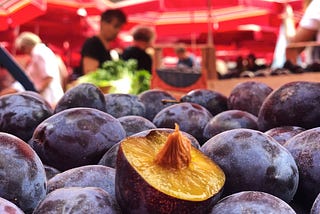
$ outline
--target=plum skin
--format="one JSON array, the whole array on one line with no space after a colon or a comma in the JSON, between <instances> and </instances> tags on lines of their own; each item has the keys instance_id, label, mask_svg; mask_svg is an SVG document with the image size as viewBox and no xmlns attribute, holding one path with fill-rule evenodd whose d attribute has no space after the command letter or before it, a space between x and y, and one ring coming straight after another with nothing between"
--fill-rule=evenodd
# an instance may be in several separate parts
<instances>
[{"instance_id":1,"label":"plum skin","mask_svg":"<svg viewBox=\"0 0 320 214\"><path fill-rule=\"evenodd\" d=\"M115 199L114 185L115 179L115 169L106 166L96 165L85 165L87 166L76 167L60 173L48 180L47 187L47 191L48 193L60 188L71 187L97 187L101 188L107 192Z\"/></svg>"},{"instance_id":2,"label":"plum skin","mask_svg":"<svg viewBox=\"0 0 320 214\"><path fill-rule=\"evenodd\" d=\"M139 94L138 97L140 101L144 104L145 108L145 115L144 117L151 121L152 121L156 114L166 107L172 105L171 103L166 103L162 102L164 99L177 101L175 97L167 91L159 89L150 89Z\"/></svg>"},{"instance_id":3,"label":"plum skin","mask_svg":"<svg viewBox=\"0 0 320 214\"><path fill-rule=\"evenodd\" d=\"M196 103L206 108L213 116L224 111L228 110L227 101L227 97L224 95L218 92L212 90L204 89L194 89L185 95L180 98L180 101L185 102L189 102Z\"/></svg>"},{"instance_id":4,"label":"plum skin","mask_svg":"<svg viewBox=\"0 0 320 214\"><path fill-rule=\"evenodd\" d=\"M169 106L161 110L154 118L152 122L159 128L174 128L176 122L179 126L181 131L187 132L193 136L198 140L201 145L206 141L205 137L203 135L203 130L207 124L213 116L208 110L199 104L193 103L183 102L185 103L180 103Z\"/></svg>"},{"instance_id":5,"label":"plum skin","mask_svg":"<svg viewBox=\"0 0 320 214\"><path fill-rule=\"evenodd\" d=\"M319 193L314 202L311 209L310 214L318 214L320 211L320 193Z\"/></svg>"},{"instance_id":6,"label":"plum skin","mask_svg":"<svg viewBox=\"0 0 320 214\"><path fill-rule=\"evenodd\" d=\"M281 126L298 126L303 128L308 129L314 128L320 126L320 83L316 82L299 81L295 82L292 82L285 84L278 89L270 93L265 99L260 109L258 116L258 126L260 131L266 131L273 128Z\"/></svg>"},{"instance_id":7,"label":"plum skin","mask_svg":"<svg viewBox=\"0 0 320 214\"><path fill-rule=\"evenodd\" d=\"M0 197L4 198L15 204L25 212L27 213L32 212L38 203L46 196L47 182L45 170L43 165L40 159L33 149L25 142L13 135L6 133L0 132L0 172Z\"/></svg>"},{"instance_id":8,"label":"plum skin","mask_svg":"<svg viewBox=\"0 0 320 214\"><path fill-rule=\"evenodd\" d=\"M288 151L271 137L259 131L242 128L225 131L216 135L209 140L201 147L201 151L219 165L226 174L226 183L224 187L223 197L238 192L248 190L253 190L266 192L274 195L289 203L293 199L298 187L299 175L298 168L294 159Z\"/></svg>"},{"instance_id":9,"label":"plum skin","mask_svg":"<svg viewBox=\"0 0 320 214\"><path fill-rule=\"evenodd\" d=\"M110 114L116 118L117 118L130 115L135 115L143 117L145 116L146 109L145 111L145 106L139 99L137 95L128 94L114 93L112 94L105 94L106 110L105 112Z\"/></svg>"},{"instance_id":10,"label":"plum skin","mask_svg":"<svg viewBox=\"0 0 320 214\"><path fill-rule=\"evenodd\" d=\"M98 187L66 187L57 189L49 193L38 205L34 210L33 214L53 213L87 213L116 214L120 214L121 212L119 207L115 200L105 191Z\"/></svg>"},{"instance_id":11,"label":"plum skin","mask_svg":"<svg viewBox=\"0 0 320 214\"><path fill-rule=\"evenodd\" d=\"M254 191L244 191L232 194L220 200L213 208L210 213L213 214L219 213L217 214L241 213L275 213L294 214L296 213L287 203L275 196L264 192Z\"/></svg>"},{"instance_id":12,"label":"plum skin","mask_svg":"<svg viewBox=\"0 0 320 214\"><path fill-rule=\"evenodd\" d=\"M104 111L106 110L106 106L105 99L103 92L96 86L94 84L88 83L82 83L78 85L77 85L65 92L65 93L60 99L56 105L53 113L57 113L67 109L73 108L80 107L94 108L99 110Z\"/></svg>"},{"instance_id":13,"label":"plum skin","mask_svg":"<svg viewBox=\"0 0 320 214\"><path fill-rule=\"evenodd\" d=\"M257 130L258 128L257 121L257 117L254 115L248 112L240 110L227 110L216 115L212 118L210 120L205 127L203 131L203 136L208 140L215 135L220 133L224 131L239 128L245 128Z\"/></svg>"},{"instance_id":14,"label":"plum skin","mask_svg":"<svg viewBox=\"0 0 320 214\"><path fill-rule=\"evenodd\" d=\"M296 202L303 202L302 204L306 207L311 208L312 203L320 192L320 179L319 181L320 173L320 141L319 143L320 135L320 127L316 127L318 128L309 129L296 135L288 140L283 146L291 153L295 160L298 166L300 175L299 184L298 190L295 196Z\"/></svg>"},{"instance_id":15,"label":"plum skin","mask_svg":"<svg viewBox=\"0 0 320 214\"><path fill-rule=\"evenodd\" d=\"M39 98L29 94L21 92L13 94L5 95L0 98L0 131L12 134L20 138L26 142L31 138L34 131L37 126L44 120L52 115L53 111L50 105L43 100Z\"/></svg>"},{"instance_id":16,"label":"plum skin","mask_svg":"<svg viewBox=\"0 0 320 214\"><path fill-rule=\"evenodd\" d=\"M125 137L126 133L119 121L115 118L108 114L99 110L92 108L83 108L79 107L65 110L55 114L41 123L37 128L31 140L28 142L37 153L45 164L53 167L61 171L85 165L93 164L97 164L105 152Z\"/></svg>"},{"instance_id":17,"label":"plum skin","mask_svg":"<svg viewBox=\"0 0 320 214\"><path fill-rule=\"evenodd\" d=\"M258 117L259 111L263 103L266 98L273 90L273 89L264 83L260 82L252 81L245 81L247 82L238 83L232 90L228 98L228 107L231 111L231 109L235 109L239 110L246 111Z\"/></svg>"}]
</instances>

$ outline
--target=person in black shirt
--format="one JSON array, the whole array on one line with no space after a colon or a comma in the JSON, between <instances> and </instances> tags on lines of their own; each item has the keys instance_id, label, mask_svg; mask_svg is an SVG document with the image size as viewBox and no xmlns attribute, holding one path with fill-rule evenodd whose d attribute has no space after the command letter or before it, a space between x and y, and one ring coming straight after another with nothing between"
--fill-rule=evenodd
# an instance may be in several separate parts
<instances>
[{"instance_id":1,"label":"person in black shirt","mask_svg":"<svg viewBox=\"0 0 320 214\"><path fill-rule=\"evenodd\" d=\"M104 62L112 59L109 52L109 48L110 42L116 38L122 27L127 21L126 16L121 10L117 9L111 9L107 10L101 14L100 25L100 30L99 34L87 39L84 43L82 47L81 54L80 71L80 75L86 74L90 72L94 71L98 68L101 67Z\"/></svg>"},{"instance_id":2,"label":"person in black shirt","mask_svg":"<svg viewBox=\"0 0 320 214\"><path fill-rule=\"evenodd\" d=\"M152 73L152 59L151 57L146 51L152 44L155 38L155 34L152 28L145 26L138 26L133 29L132 34L133 38L133 42L132 46L127 47L123 52L122 57L122 59L126 60L131 59L136 59L138 64L137 69L140 70L146 70Z\"/></svg>"}]
</instances>

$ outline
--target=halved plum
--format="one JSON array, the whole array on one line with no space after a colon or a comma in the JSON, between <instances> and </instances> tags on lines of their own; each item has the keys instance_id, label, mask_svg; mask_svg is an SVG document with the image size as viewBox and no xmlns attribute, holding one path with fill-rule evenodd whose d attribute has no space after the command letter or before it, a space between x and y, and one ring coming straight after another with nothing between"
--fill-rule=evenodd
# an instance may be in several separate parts
<instances>
[{"instance_id":1,"label":"halved plum","mask_svg":"<svg viewBox=\"0 0 320 214\"><path fill-rule=\"evenodd\" d=\"M155 132L151 132L145 136L133 136L126 138L120 143L117 160L116 171L116 196L123 213L207 213L214 205L220 197L225 181L225 177L224 173L219 166L212 161L200 151L191 145L190 141L179 131L177 124L175 131L170 133L164 131L161 136Z\"/></svg>"}]
</instances>

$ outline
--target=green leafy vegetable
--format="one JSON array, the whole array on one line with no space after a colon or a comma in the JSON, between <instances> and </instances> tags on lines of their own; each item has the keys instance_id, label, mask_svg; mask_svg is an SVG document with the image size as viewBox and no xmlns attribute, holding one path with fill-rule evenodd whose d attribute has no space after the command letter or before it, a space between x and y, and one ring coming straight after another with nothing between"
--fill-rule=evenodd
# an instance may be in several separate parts
<instances>
[{"instance_id":1,"label":"green leafy vegetable","mask_svg":"<svg viewBox=\"0 0 320 214\"><path fill-rule=\"evenodd\" d=\"M78 83L91 83L99 87L109 87L109 93L121 93L138 94L146 90L150 89L151 74L145 70L137 70L137 61L133 59L126 61L121 59L117 60L108 61L104 62L103 66L95 71L82 76L78 78Z\"/></svg>"}]
</instances>

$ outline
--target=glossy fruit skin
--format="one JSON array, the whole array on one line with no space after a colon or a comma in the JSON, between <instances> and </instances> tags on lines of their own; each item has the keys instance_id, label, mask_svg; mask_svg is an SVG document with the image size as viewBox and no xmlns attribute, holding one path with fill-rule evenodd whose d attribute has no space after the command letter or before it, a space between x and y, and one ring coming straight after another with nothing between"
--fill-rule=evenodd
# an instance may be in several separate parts
<instances>
[{"instance_id":1,"label":"glossy fruit skin","mask_svg":"<svg viewBox=\"0 0 320 214\"><path fill-rule=\"evenodd\" d=\"M118 118L119 121L123 127L126 132L126 135L127 137L142 131L151 129L155 129L156 127L152 122L145 118L140 116L132 115L128 115L130 116L125 116Z\"/></svg>"},{"instance_id":2,"label":"glossy fruit skin","mask_svg":"<svg viewBox=\"0 0 320 214\"><path fill-rule=\"evenodd\" d=\"M300 177L298 190L295 196L295 200L300 203L306 205L309 209L320 191L320 132L320 127L310 129L300 133L289 139L283 146L291 153L295 160L297 164L299 169L299 173Z\"/></svg>"},{"instance_id":3,"label":"glossy fruit skin","mask_svg":"<svg viewBox=\"0 0 320 214\"><path fill-rule=\"evenodd\" d=\"M20 139L11 134L0 132L0 197L12 202L25 212L30 214L40 201L43 200L46 195L47 181L44 167L39 157L29 145Z\"/></svg>"},{"instance_id":4,"label":"glossy fruit skin","mask_svg":"<svg viewBox=\"0 0 320 214\"><path fill-rule=\"evenodd\" d=\"M32 138L29 143L33 149L37 152L44 164L51 166L61 171L85 165L97 164L105 152L115 144L125 137L125 132L119 121L117 119L106 113L93 108L71 108L55 114L41 123L36 129Z\"/></svg>"},{"instance_id":5,"label":"glossy fruit skin","mask_svg":"<svg viewBox=\"0 0 320 214\"><path fill-rule=\"evenodd\" d=\"M288 139L289 140L292 137L306 130L307 129L301 128L303 127L291 126L282 126L280 127L276 127L269 130L264 133L272 137L278 142L282 145L284 145Z\"/></svg>"},{"instance_id":6,"label":"glossy fruit skin","mask_svg":"<svg viewBox=\"0 0 320 214\"><path fill-rule=\"evenodd\" d=\"M5 199L0 197L0 213L7 214L25 214L20 208L13 203Z\"/></svg>"},{"instance_id":7,"label":"glossy fruit skin","mask_svg":"<svg viewBox=\"0 0 320 214\"><path fill-rule=\"evenodd\" d=\"M116 168L116 162L119 146L120 142L114 145L104 154L100 160L99 159L98 165L101 165L113 168Z\"/></svg>"},{"instance_id":8,"label":"glossy fruit skin","mask_svg":"<svg viewBox=\"0 0 320 214\"><path fill-rule=\"evenodd\" d=\"M284 201L270 194L264 192L254 191L245 191L241 192L235 193L224 198L219 201L213 208L209 214L220 214L243 213L257 213L266 214L270 213L275 214L295 214L296 212Z\"/></svg>"},{"instance_id":9,"label":"glossy fruit skin","mask_svg":"<svg viewBox=\"0 0 320 214\"><path fill-rule=\"evenodd\" d=\"M257 130L258 128L257 121L257 117L254 115L248 112L240 110L227 110L216 115L212 118L210 120L206 125L203 131L203 136L204 136L206 140L208 140L215 135L228 130L239 128L245 128Z\"/></svg>"},{"instance_id":10,"label":"glossy fruit skin","mask_svg":"<svg viewBox=\"0 0 320 214\"><path fill-rule=\"evenodd\" d=\"M220 198L222 190L214 196L204 201L200 202L188 201L175 198L167 195L161 192L156 190L146 182L144 180L133 168L129 163L123 153L121 146L120 145L117 159L116 182L115 186L116 190L116 197L119 205L123 213L130 214L134 213L137 214L143 213L148 214L161 214L174 213L181 214L179 213L189 214L208 213L208 211L217 201ZM125 191L129 189L131 191Z\"/></svg>"},{"instance_id":11,"label":"glossy fruit skin","mask_svg":"<svg viewBox=\"0 0 320 214\"><path fill-rule=\"evenodd\" d=\"M164 108L168 106L172 105L172 103L165 103L161 101L164 100L172 100L177 101L177 100L173 95L168 92L164 90L158 89L150 89L139 94L138 97L143 104L145 105L146 112L145 116L148 120L152 121L155 115Z\"/></svg>"},{"instance_id":12,"label":"glossy fruit skin","mask_svg":"<svg viewBox=\"0 0 320 214\"><path fill-rule=\"evenodd\" d=\"M292 155L282 146L271 137L259 131L255 130L241 128L226 131L216 135L209 140L201 147L201 151L219 165L226 174L226 182L224 188L223 197L235 193L243 191L262 191L277 196L288 203L293 199L298 187L299 175L298 168Z\"/></svg>"},{"instance_id":13,"label":"glossy fruit skin","mask_svg":"<svg viewBox=\"0 0 320 214\"><path fill-rule=\"evenodd\" d=\"M179 126L181 131L187 132L196 138L201 145L206 141L203 135L203 131L206 125L210 120L213 116L208 110L199 104L193 103L183 102L185 103L180 103L169 106L160 111L154 118L152 122L159 128L174 128L176 122Z\"/></svg>"},{"instance_id":14,"label":"glossy fruit skin","mask_svg":"<svg viewBox=\"0 0 320 214\"><path fill-rule=\"evenodd\" d=\"M212 90L206 89L194 89L181 97L179 101L185 102L189 102L196 103L204 107L214 116L217 114L222 112L228 110L227 101L227 97L224 95L218 92Z\"/></svg>"},{"instance_id":15,"label":"glossy fruit skin","mask_svg":"<svg viewBox=\"0 0 320 214\"><path fill-rule=\"evenodd\" d=\"M311 209L310 214L319 214L320 212L320 193L319 193L314 202Z\"/></svg>"},{"instance_id":16,"label":"glossy fruit skin","mask_svg":"<svg viewBox=\"0 0 320 214\"><path fill-rule=\"evenodd\" d=\"M275 90L266 98L261 107L259 113L258 118L258 122L259 130L264 131L277 127L282 126L298 126L307 129L314 128L320 126L320 83L314 82L299 81L295 82L292 82L285 84L276 90Z\"/></svg>"},{"instance_id":17,"label":"glossy fruit skin","mask_svg":"<svg viewBox=\"0 0 320 214\"><path fill-rule=\"evenodd\" d=\"M110 114L116 118L117 118L130 115L135 115L139 116L144 117L146 111L144 103L142 103L139 99L137 95L128 94L114 93L112 94L105 94L106 107L106 111L105 112Z\"/></svg>"},{"instance_id":18,"label":"glossy fruit skin","mask_svg":"<svg viewBox=\"0 0 320 214\"><path fill-rule=\"evenodd\" d=\"M25 92L11 94L5 95L0 97L0 131L12 134L18 137L26 142L31 138L34 131L37 126L44 120L49 117L53 114L53 110L49 104L39 97L34 96Z\"/></svg>"},{"instance_id":19,"label":"glossy fruit skin","mask_svg":"<svg viewBox=\"0 0 320 214\"><path fill-rule=\"evenodd\" d=\"M51 179L53 177L57 174L61 173L60 171L53 167L46 165L44 165L44 167L46 174L47 180Z\"/></svg>"},{"instance_id":20,"label":"glossy fruit skin","mask_svg":"<svg viewBox=\"0 0 320 214\"><path fill-rule=\"evenodd\" d=\"M49 213L53 214L66 213L72 213L101 214L121 214L118 204L116 202L107 192L100 188L96 187L66 187L57 189L49 193L44 199L36 208L33 214L40 214Z\"/></svg>"},{"instance_id":21,"label":"glossy fruit skin","mask_svg":"<svg viewBox=\"0 0 320 214\"><path fill-rule=\"evenodd\" d=\"M32 96L35 98L39 99L38 100L46 105L50 106L49 102L40 94L36 92L32 91L21 91L23 92L19 92L17 93L22 94Z\"/></svg>"},{"instance_id":22,"label":"glossy fruit skin","mask_svg":"<svg viewBox=\"0 0 320 214\"><path fill-rule=\"evenodd\" d=\"M60 173L48 180L47 191L48 193L60 188L71 187L97 187L101 188L107 192L115 199L115 169L109 167L98 165L85 165L87 166L76 167Z\"/></svg>"},{"instance_id":23,"label":"glossy fruit skin","mask_svg":"<svg viewBox=\"0 0 320 214\"><path fill-rule=\"evenodd\" d=\"M232 110L233 109L239 110L246 111L256 116L258 116L259 111L263 102L265 99L273 90L272 88L264 83L255 81L245 81L247 82L238 83L232 90L229 95L227 103L228 103L228 109Z\"/></svg>"},{"instance_id":24,"label":"glossy fruit skin","mask_svg":"<svg viewBox=\"0 0 320 214\"><path fill-rule=\"evenodd\" d=\"M78 85L73 87L65 92L56 105L53 113L57 113L67 109L79 107L84 107L97 109L102 111L106 111L106 107L105 98L103 92L96 86L90 83L82 83Z\"/></svg>"}]
</instances>

